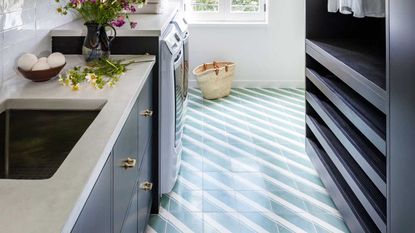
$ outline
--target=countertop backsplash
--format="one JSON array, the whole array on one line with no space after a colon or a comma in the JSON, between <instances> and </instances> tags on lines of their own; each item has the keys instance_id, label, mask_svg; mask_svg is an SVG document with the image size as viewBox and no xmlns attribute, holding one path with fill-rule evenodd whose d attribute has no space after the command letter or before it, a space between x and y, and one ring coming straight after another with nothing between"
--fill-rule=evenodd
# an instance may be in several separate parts
<instances>
[{"instance_id":1,"label":"countertop backsplash","mask_svg":"<svg viewBox=\"0 0 415 233\"><path fill-rule=\"evenodd\" d=\"M54 0L0 0L0 86L6 80L16 75L16 70L15 65L16 61L20 55L26 52L30 52L37 55L46 53L51 50L51 43L49 35L50 29L72 21L75 17L71 16L61 16L56 12L57 4Z\"/></svg>"}]
</instances>

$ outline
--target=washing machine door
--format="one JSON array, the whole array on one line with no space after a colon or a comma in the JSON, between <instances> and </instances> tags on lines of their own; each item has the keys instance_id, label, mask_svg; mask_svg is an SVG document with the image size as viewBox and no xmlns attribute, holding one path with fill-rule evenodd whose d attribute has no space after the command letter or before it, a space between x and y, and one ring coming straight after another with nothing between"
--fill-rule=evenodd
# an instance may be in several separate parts
<instances>
[{"instance_id":1,"label":"washing machine door","mask_svg":"<svg viewBox=\"0 0 415 233\"><path fill-rule=\"evenodd\" d=\"M175 100L176 98L175 105L176 116L175 125L175 147L178 147L180 145L182 138L184 123L184 103L185 99L184 94L184 71L183 50L180 50L179 54L177 56L174 61L174 70L175 92Z\"/></svg>"},{"instance_id":2,"label":"washing machine door","mask_svg":"<svg viewBox=\"0 0 415 233\"><path fill-rule=\"evenodd\" d=\"M188 86L190 70L189 65L189 39L190 35L187 31L184 35L183 47L184 55L183 61L184 63L184 73L183 88L184 86L183 95L185 99L186 99L188 95Z\"/></svg>"}]
</instances>

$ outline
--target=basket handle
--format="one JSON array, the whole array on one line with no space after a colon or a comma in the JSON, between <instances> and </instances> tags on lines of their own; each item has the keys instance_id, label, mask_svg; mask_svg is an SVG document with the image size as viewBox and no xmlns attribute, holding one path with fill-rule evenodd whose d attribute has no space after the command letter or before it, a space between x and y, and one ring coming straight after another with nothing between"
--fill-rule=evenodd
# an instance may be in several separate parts
<instances>
[{"instance_id":1,"label":"basket handle","mask_svg":"<svg viewBox=\"0 0 415 233\"><path fill-rule=\"evenodd\" d=\"M219 66L216 61L213 61L213 67L217 69L219 69Z\"/></svg>"}]
</instances>

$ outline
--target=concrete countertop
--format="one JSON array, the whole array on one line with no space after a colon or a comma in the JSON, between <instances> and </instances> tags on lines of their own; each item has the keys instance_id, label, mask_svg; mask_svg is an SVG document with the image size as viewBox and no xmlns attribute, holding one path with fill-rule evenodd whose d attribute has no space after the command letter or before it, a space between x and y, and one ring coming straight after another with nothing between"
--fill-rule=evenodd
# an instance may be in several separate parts
<instances>
[{"instance_id":1,"label":"concrete countertop","mask_svg":"<svg viewBox=\"0 0 415 233\"><path fill-rule=\"evenodd\" d=\"M115 59L131 59L144 62L130 65L127 72L121 78L115 87L98 90L86 84L78 91L72 91L70 87L61 86L56 79L41 83L35 83L24 79L18 76L4 83L0 93L0 110L5 108L60 109L102 109L96 118L77 143L61 166L51 178L46 180L14 180L0 179L0 232L15 233L29 232L34 233L47 233L70 232L86 201L101 171L130 112L142 88L154 65L155 56L114 56ZM67 68L83 64L83 56L67 56Z\"/></svg>"},{"instance_id":2,"label":"concrete countertop","mask_svg":"<svg viewBox=\"0 0 415 233\"><path fill-rule=\"evenodd\" d=\"M137 28L131 29L129 24L127 22L122 28L117 28L117 36L122 37L158 37L163 33L178 11L180 5L176 2L170 2L162 14L132 14L129 16L132 21L138 22ZM69 37L86 36L86 27L82 24L85 23L81 20L77 20L70 23L55 28L50 32L50 36L55 37Z\"/></svg>"}]
</instances>

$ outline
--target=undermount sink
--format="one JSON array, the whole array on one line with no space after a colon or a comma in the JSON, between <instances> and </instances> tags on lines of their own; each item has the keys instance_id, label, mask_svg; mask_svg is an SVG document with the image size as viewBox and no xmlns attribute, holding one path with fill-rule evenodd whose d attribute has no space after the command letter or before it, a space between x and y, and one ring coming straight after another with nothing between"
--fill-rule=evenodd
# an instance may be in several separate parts
<instances>
[{"instance_id":1,"label":"undermount sink","mask_svg":"<svg viewBox=\"0 0 415 233\"><path fill-rule=\"evenodd\" d=\"M18 179L35 180L48 179L52 177L61 165L75 145L101 110L55 110L5 109L0 115L0 179Z\"/></svg>"}]
</instances>

